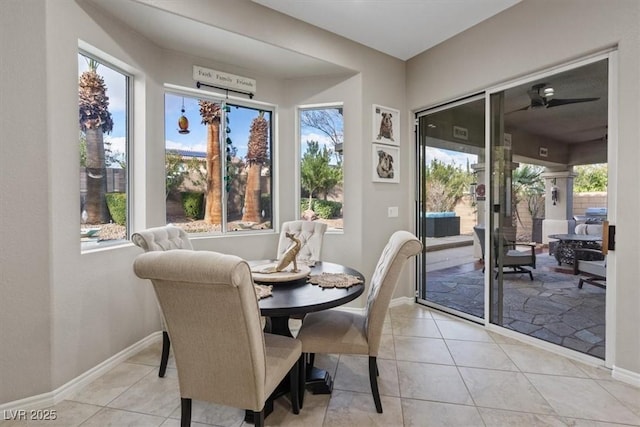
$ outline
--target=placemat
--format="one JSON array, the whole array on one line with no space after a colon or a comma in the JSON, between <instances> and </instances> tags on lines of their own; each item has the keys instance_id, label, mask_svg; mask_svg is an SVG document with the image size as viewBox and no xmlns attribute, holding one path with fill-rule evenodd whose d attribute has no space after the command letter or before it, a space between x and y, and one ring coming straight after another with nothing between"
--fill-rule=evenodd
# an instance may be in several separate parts
<instances>
[{"instance_id":1,"label":"placemat","mask_svg":"<svg viewBox=\"0 0 640 427\"><path fill-rule=\"evenodd\" d=\"M348 288L357 284L364 283L361 279L355 276L344 273L322 273L318 275L314 275L309 278L309 283L319 286L323 288Z\"/></svg>"},{"instance_id":2,"label":"placemat","mask_svg":"<svg viewBox=\"0 0 640 427\"><path fill-rule=\"evenodd\" d=\"M259 300L268 297L272 296L272 290L273 286L271 285L254 285L256 294L256 296Z\"/></svg>"}]
</instances>

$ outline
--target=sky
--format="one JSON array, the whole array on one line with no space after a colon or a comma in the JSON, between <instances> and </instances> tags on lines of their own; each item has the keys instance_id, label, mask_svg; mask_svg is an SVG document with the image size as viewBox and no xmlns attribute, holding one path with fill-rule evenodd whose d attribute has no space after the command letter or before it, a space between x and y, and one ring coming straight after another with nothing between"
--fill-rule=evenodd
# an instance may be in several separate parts
<instances>
[{"instance_id":1,"label":"sky","mask_svg":"<svg viewBox=\"0 0 640 427\"><path fill-rule=\"evenodd\" d=\"M202 152L206 152L207 127L201 124L201 119L198 98L190 96L184 96L167 92L165 96L165 145L167 149L176 149ZM259 110L235 106L230 102L230 110L227 114L228 118L227 126L230 131L227 135L236 149L238 157L242 158L246 157L251 121L259 115ZM185 110L184 114L189 121L190 134L179 134L178 120L182 113L183 101ZM269 121L269 116L264 117Z\"/></svg>"},{"instance_id":2,"label":"sky","mask_svg":"<svg viewBox=\"0 0 640 427\"><path fill-rule=\"evenodd\" d=\"M466 169L468 160L469 165L474 164L478 162L478 157L477 155L443 149L432 147L426 147L426 163L429 165L434 158L445 164L451 164Z\"/></svg>"}]
</instances>

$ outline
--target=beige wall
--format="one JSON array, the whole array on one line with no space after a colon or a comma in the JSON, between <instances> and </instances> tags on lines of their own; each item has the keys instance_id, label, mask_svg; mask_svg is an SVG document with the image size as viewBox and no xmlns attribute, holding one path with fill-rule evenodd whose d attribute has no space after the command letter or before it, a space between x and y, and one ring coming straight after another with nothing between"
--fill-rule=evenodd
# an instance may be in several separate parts
<instances>
[{"instance_id":1,"label":"beige wall","mask_svg":"<svg viewBox=\"0 0 640 427\"><path fill-rule=\"evenodd\" d=\"M1 195L11 194L11 204L0 203L2 243L0 267L3 296L0 303L0 404L53 391L160 328L156 303L149 284L134 277L130 263L141 250L131 245L81 254L77 230L80 222L77 135L77 56L78 42L134 75L135 121L133 125L134 150L133 230L164 224L164 83L193 88L192 68L195 64L256 78L259 90L254 100L276 104L278 125L274 183L278 194L278 222L294 218L297 210L296 171L297 147L295 129L297 104L345 102L345 233L327 235L323 254L327 259L351 265L370 277L383 245L395 229L411 229L411 142L403 127L399 130L402 143L401 185L371 184L371 104L376 103L404 111L405 95L404 62L245 1L166 1L155 4L186 16L337 64L341 75L288 80L218 62L165 50L96 10L90 3L73 1L9 0L0 2L2 123ZM194 239L194 247L237 254L249 259L273 257L278 240L275 232L228 237ZM411 274L405 275L399 295L413 295ZM400 206L400 217L387 219L387 206ZM5 189L24 188L20 195ZM362 298L353 304L363 306Z\"/></svg>"},{"instance_id":2,"label":"beige wall","mask_svg":"<svg viewBox=\"0 0 640 427\"><path fill-rule=\"evenodd\" d=\"M51 234L49 217L41 213L48 211L49 176L50 172L47 142L47 93L42 90L46 83L45 55L46 51L45 10L41 2L3 2L0 6L0 151L0 308L0 403L14 398L34 395L51 390L51 340L50 329L52 296L50 292Z\"/></svg>"},{"instance_id":3,"label":"beige wall","mask_svg":"<svg viewBox=\"0 0 640 427\"><path fill-rule=\"evenodd\" d=\"M608 161L610 173L608 206L610 220L618 226L617 250L609 255L608 262L612 267L612 284L608 295L615 300L615 311L608 313L608 319L616 324L615 336L608 336L607 341L615 351L615 359L609 361L623 372L630 371L640 374L640 336L636 330L640 320L640 288L637 284L640 268L637 259L640 252L640 223L637 218L640 207L640 190L636 184L640 178L640 147L636 142L640 137L637 119L640 114L640 67L639 42L640 3L635 0L600 1L596 0L524 0L519 4L416 57L407 62L407 108L413 111L476 92L542 70L547 69L608 48L617 47L617 68L612 71L611 80L618 93L618 99L613 99L612 113L617 113L617 122L610 123Z\"/></svg>"}]
</instances>

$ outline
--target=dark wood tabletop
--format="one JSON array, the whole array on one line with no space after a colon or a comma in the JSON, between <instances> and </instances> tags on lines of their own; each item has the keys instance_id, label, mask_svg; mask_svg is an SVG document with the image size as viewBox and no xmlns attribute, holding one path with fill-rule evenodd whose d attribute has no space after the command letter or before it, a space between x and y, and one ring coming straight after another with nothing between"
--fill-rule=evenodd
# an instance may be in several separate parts
<instances>
[{"instance_id":1,"label":"dark wood tabletop","mask_svg":"<svg viewBox=\"0 0 640 427\"><path fill-rule=\"evenodd\" d=\"M269 317L289 317L293 315L301 315L340 306L355 299L363 293L365 287L364 282L364 276L356 270L339 264L324 262L318 262L311 270L310 275L317 275L323 273L346 273L360 278L363 283L346 288L325 288L308 283L306 278L300 280L283 282L270 282L264 284L273 285L272 296L260 300L259 305L262 315ZM266 261L248 261L251 266L263 264Z\"/></svg>"},{"instance_id":2,"label":"dark wood tabletop","mask_svg":"<svg viewBox=\"0 0 640 427\"><path fill-rule=\"evenodd\" d=\"M347 288L325 288L308 283L306 278L290 281L264 283L273 286L271 296L259 300L260 315L270 318L271 333L287 336L293 336L289 328L289 320L291 316L300 317L308 313L324 310L340 306L355 299L363 293L365 287L363 275L356 270L339 264L324 262L317 262L310 270L310 276L326 273L346 273L360 278L363 282ZM254 267L270 262L268 259L258 261L249 261L250 266Z\"/></svg>"}]
</instances>

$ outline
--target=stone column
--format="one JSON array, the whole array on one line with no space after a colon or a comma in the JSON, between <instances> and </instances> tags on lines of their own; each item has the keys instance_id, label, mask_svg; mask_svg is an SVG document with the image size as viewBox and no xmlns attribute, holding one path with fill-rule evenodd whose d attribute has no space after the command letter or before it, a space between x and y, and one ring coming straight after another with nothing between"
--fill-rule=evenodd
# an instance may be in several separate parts
<instances>
[{"instance_id":1,"label":"stone column","mask_svg":"<svg viewBox=\"0 0 640 427\"><path fill-rule=\"evenodd\" d=\"M565 234L574 232L575 222L573 219L573 180L575 176L572 170L552 171L548 170L540 175L545 181L545 218L542 225L542 239L544 244L549 244L549 234ZM552 192L555 187L557 190L557 201L552 201Z\"/></svg>"}]
</instances>

